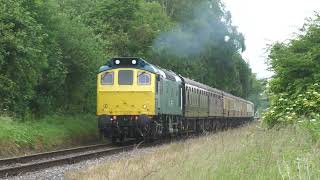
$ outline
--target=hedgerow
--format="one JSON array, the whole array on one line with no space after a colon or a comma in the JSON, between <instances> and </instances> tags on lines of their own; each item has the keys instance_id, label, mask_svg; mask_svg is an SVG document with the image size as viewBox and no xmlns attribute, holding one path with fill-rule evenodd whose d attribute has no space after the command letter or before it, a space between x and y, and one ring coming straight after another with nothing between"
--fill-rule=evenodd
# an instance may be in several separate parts
<instances>
[{"instance_id":1,"label":"hedgerow","mask_svg":"<svg viewBox=\"0 0 320 180\"><path fill-rule=\"evenodd\" d=\"M269 83L270 107L264 115L263 120L267 126L272 127L278 124L298 124L308 129L316 141L320 138L320 17L318 14L315 19L305 24L300 35L286 43L277 43L272 46L269 57L270 68L275 72L275 74Z\"/></svg>"}]
</instances>

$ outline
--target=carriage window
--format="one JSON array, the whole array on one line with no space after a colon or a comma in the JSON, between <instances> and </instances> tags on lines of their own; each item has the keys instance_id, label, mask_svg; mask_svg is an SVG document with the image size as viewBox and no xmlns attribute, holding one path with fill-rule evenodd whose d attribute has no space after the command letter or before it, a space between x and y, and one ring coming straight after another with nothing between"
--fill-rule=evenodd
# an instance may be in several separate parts
<instances>
[{"instance_id":1,"label":"carriage window","mask_svg":"<svg viewBox=\"0 0 320 180\"><path fill-rule=\"evenodd\" d=\"M131 70L120 70L118 74L118 81L119 85L132 85L133 83L133 71Z\"/></svg>"},{"instance_id":2,"label":"carriage window","mask_svg":"<svg viewBox=\"0 0 320 180\"><path fill-rule=\"evenodd\" d=\"M101 84L104 85L113 85L114 83L114 73L112 72L108 72L104 74L102 74L101 79Z\"/></svg>"},{"instance_id":3,"label":"carriage window","mask_svg":"<svg viewBox=\"0 0 320 180\"><path fill-rule=\"evenodd\" d=\"M139 72L138 75L138 84L141 85L150 85L151 83L151 75L149 73L143 72Z\"/></svg>"},{"instance_id":4,"label":"carriage window","mask_svg":"<svg viewBox=\"0 0 320 180\"><path fill-rule=\"evenodd\" d=\"M189 92L187 92L186 97L187 101L186 99L188 105L189 103L190 105L190 101L189 98L190 100L189 96Z\"/></svg>"},{"instance_id":5,"label":"carriage window","mask_svg":"<svg viewBox=\"0 0 320 180\"><path fill-rule=\"evenodd\" d=\"M179 88L178 94L179 98L179 107L183 108L182 107L182 88Z\"/></svg>"}]
</instances>

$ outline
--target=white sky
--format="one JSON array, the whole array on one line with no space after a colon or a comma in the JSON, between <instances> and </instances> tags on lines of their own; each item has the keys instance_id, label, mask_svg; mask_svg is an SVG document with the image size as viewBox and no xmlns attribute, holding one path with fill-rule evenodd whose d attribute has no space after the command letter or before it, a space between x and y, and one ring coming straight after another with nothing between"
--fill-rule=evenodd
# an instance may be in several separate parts
<instances>
[{"instance_id":1,"label":"white sky","mask_svg":"<svg viewBox=\"0 0 320 180\"><path fill-rule=\"evenodd\" d=\"M313 17L315 11L320 11L320 0L222 0L225 2L227 10L231 11L233 23L234 25L238 26L239 31L245 35L247 49L243 54L244 58L248 60L254 73L257 73L259 78L271 77L272 73L267 71L267 65L265 65L266 55L267 57L266 50L267 44L270 44L276 41L283 41L293 36L304 23L306 18Z\"/></svg>"}]
</instances>

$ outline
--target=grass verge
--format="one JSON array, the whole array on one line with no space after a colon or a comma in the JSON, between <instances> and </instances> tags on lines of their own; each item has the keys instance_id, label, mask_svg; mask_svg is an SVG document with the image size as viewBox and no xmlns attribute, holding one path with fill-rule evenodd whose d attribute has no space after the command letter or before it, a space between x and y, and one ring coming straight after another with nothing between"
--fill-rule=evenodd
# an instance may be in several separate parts
<instances>
[{"instance_id":1,"label":"grass verge","mask_svg":"<svg viewBox=\"0 0 320 180\"><path fill-rule=\"evenodd\" d=\"M6 157L53 150L63 148L95 142L97 141L97 132L96 117L91 115L76 116L61 116L55 115L53 116L48 116L42 119L36 120L32 120L23 122L15 121L8 117L0 117L0 157Z\"/></svg>"},{"instance_id":2,"label":"grass verge","mask_svg":"<svg viewBox=\"0 0 320 180\"><path fill-rule=\"evenodd\" d=\"M289 127L282 129L265 130L261 128L256 124L252 124L245 127L218 133L177 143L166 145L158 149L155 153L144 155L139 155L134 158L112 162L85 170L78 172L70 172L66 174L66 179L182 179L282 179L320 179L320 146L311 141L310 134L296 127Z\"/></svg>"}]
</instances>

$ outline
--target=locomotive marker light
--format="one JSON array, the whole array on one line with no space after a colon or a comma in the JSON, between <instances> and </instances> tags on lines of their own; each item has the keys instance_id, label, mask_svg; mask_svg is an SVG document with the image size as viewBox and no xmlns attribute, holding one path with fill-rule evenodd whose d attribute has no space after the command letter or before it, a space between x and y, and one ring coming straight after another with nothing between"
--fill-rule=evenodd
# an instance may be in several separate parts
<instances>
[{"instance_id":1,"label":"locomotive marker light","mask_svg":"<svg viewBox=\"0 0 320 180\"><path fill-rule=\"evenodd\" d=\"M115 64L119 65L120 64L120 60L115 60Z\"/></svg>"},{"instance_id":2,"label":"locomotive marker light","mask_svg":"<svg viewBox=\"0 0 320 180\"><path fill-rule=\"evenodd\" d=\"M132 64L135 65L137 64L137 61L136 60L132 60Z\"/></svg>"}]
</instances>

